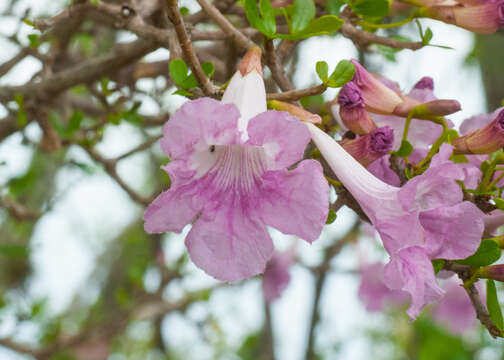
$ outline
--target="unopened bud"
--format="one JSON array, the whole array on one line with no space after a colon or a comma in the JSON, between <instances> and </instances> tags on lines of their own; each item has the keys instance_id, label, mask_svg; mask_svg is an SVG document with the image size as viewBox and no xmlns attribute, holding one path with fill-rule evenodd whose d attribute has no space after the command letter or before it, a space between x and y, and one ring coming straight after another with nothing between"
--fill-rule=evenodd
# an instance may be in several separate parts
<instances>
[{"instance_id":1,"label":"unopened bud","mask_svg":"<svg viewBox=\"0 0 504 360\"><path fill-rule=\"evenodd\" d=\"M392 150L394 139L393 129L388 126L378 128L369 133L354 139L346 139L340 142L340 145L361 164L366 167Z\"/></svg>"},{"instance_id":2,"label":"unopened bud","mask_svg":"<svg viewBox=\"0 0 504 360\"><path fill-rule=\"evenodd\" d=\"M251 72L255 70L263 78L263 74L261 62L262 50L257 46L253 46L246 53L241 61L238 66L238 70L241 72L242 76L244 76Z\"/></svg>"},{"instance_id":3,"label":"unopened bud","mask_svg":"<svg viewBox=\"0 0 504 360\"><path fill-rule=\"evenodd\" d=\"M504 147L504 110L501 110L493 121L483 128L476 130L464 136L455 139L451 142L454 145L456 154L490 154Z\"/></svg>"},{"instance_id":4,"label":"unopened bud","mask_svg":"<svg viewBox=\"0 0 504 360\"><path fill-rule=\"evenodd\" d=\"M353 132L360 135L366 134L376 129L376 125L366 112L364 101L361 89L352 81L351 81L344 85L337 97L337 101L340 106L339 110L339 114L345 126Z\"/></svg>"},{"instance_id":5,"label":"unopened bud","mask_svg":"<svg viewBox=\"0 0 504 360\"><path fill-rule=\"evenodd\" d=\"M302 121L317 124L323 122L320 116L312 113L298 106L288 103L276 100L268 101L269 107L275 110L287 112L294 116L298 118Z\"/></svg>"},{"instance_id":6,"label":"unopened bud","mask_svg":"<svg viewBox=\"0 0 504 360\"><path fill-rule=\"evenodd\" d=\"M483 278L491 279L499 281L504 281L504 264L499 264L501 265L495 265L483 267L480 268L477 272L478 277Z\"/></svg>"}]
</instances>

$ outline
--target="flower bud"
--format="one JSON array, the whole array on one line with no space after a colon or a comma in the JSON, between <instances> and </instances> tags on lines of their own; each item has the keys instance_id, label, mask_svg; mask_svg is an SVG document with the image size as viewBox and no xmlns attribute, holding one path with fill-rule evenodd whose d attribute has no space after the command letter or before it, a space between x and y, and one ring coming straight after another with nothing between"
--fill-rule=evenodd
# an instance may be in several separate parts
<instances>
[{"instance_id":1,"label":"flower bud","mask_svg":"<svg viewBox=\"0 0 504 360\"><path fill-rule=\"evenodd\" d=\"M414 89L418 89L423 90L423 89L434 90L434 82L432 78L426 76L422 78L415 84Z\"/></svg>"},{"instance_id":2,"label":"flower bud","mask_svg":"<svg viewBox=\"0 0 504 360\"><path fill-rule=\"evenodd\" d=\"M366 112L364 101L361 89L352 81L344 85L337 97L337 101L340 106L339 113L344 125L353 132L360 135L366 134L376 129L376 125Z\"/></svg>"},{"instance_id":3,"label":"flower bud","mask_svg":"<svg viewBox=\"0 0 504 360\"><path fill-rule=\"evenodd\" d=\"M477 273L478 277L491 279L499 281L504 281L504 264L498 264L500 265L495 265L483 267L479 269Z\"/></svg>"},{"instance_id":4,"label":"flower bud","mask_svg":"<svg viewBox=\"0 0 504 360\"><path fill-rule=\"evenodd\" d=\"M369 111L381 114L392 114L396 107L404 101L397 93L375 78L361 65L355 60L351 60L357 70L352 81L361 89L363 99L366 107Z\"/></svg>"},{"instance_id":5,"label":"flower bud","mask_svg":"<svg viewBox=\"0 0 504 360\"><path fill-rule=\"evenodd\" d=\"M346 139L340 142L340 145L361 164L366 167L373 162L391 151L394 141L393 129L388 126L385 126L374 130L368 134L359 137L355 139Z\"/></svg>"},{"instance_id":6,"label":"flower bud","mask_svg":"<svg viewBox=\"0 0 504 360\"><path fill-rule=\"evenodd\" d=\"M482 34L488 34L495 33L499 27L504 27L504 0L489 0L487 1L465 1L463 6L458 5L450 6L434 6L421 9L421 15L429 17L461 27L475 33Z\"/></svg>"},{"instance_id":7,"label":"flower bud","mask_svg":"<svg viewBox=\"0 0 504 360\"><path fill-rule=\"evenodd\" d=\"M323 122L320 116L312 113L298 106L288 103L276 100L268 101L269 107L275 110L287 112L294 116L298 118L302 121L317 124Z\"/></svg>"},{"instance_id":8,"label":"flower bud","mask_svg":"<svg viewBox=\"0 0 504 360\"><path fill-rule=\"evenodd\" d=\"M255 70L263 78L263 74L261 62L262 50L257 46L252 46L247 52L242 59L238 66L238 70L241 72L242 76L244 76Z\"/></svg>"},{"instance_id":9,"label":"flower bud","mask_svg":"<svg viewBox=\"0 0 504 360\"><path fill-rule=\"evenodd\" d=\"M501 110L493 121L483 128L476 130L464 136L455 139L451 142L454 145L456 154L489 154L498 150L504 146L504 110Z\"/></svg>"}]
</instances>

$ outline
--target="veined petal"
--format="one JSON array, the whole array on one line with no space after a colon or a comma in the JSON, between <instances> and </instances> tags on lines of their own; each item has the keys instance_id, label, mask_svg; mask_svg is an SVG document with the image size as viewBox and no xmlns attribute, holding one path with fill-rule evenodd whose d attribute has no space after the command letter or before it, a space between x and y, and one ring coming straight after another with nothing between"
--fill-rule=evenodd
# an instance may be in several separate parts
<instances>
[{"instance_id":1,"label":"veined petal","mask_svg":"<svg viewBox=\"0 0 504 360\"><path fill-rule=\"evenodd\" d=\"M286 234L293 234L311 243L318 238L327 219L329 198L329 186L323 177L322 166L316 160L303 160L295 170L270 171L264 174L261 192L262 206L259 211L264 223L273 227Z\"/></svg>"},{"instance_id":2,"label":"veined petal","mask_svg":"<svg viewBox=\"0 0 504 360\"><path fill-rule=\"evenodd\" d=\"M465 258L473 254L477 249L481 241L484 229L483 213L477 206L468 201L464 201L453 206L446 206L423 212L420 215L420 222L426 233L426 250L430 258L440 258L452 260Z\"/></svg>"},{"instance_id":3,"label":"veined petal","mask_svg":"<svg viewBox=\"0 0 504 360\"><path fill-rule=\"evenodd\" d=\"M382 220L378 220L374 225L376 229L379 233L385 248L389 254L393 255L405 248L413 246L419 246L421 247L425 245L425 234L420 222L418 212L415 211L404 215Z\"/></svg>"},{"instance_id":4,"label":"veined petal","mask_svg":"<svg viewBox=\"0 0 504 360\"><path fill-rule=\"evenodd\" d=\"M215 100L208 98L202 98L185 103L170 119L163 127L163 137L160 142L163 152L172 159L187 159L192 156L194 152L203 148L207 149L212 145L225 145L238 143L240 135L237 130L237 122L240 115L236 106L230 104L225 105Z\"/></svg>"},{"instance_id":5,"label":"veined petal","mask_svg":"<svg viewBox=\"0 0 504 360\"><path fill-rule=\"evenodd\" d=\"M438 300L443 296L444 292L438 285L436 281L431 261L427 256L422 248L416 246L404 249L391 257L391 261L385 266L385 282L389 288L401 290L408 292L411 297L411 303L407 313L413 319L417 317L423 307L428 304Z\"/></svg>"},{"instance_id":6,"label":"veined petal","mask_svg":"<svg viewBox=\"0 0 504 360\"><path fill-rule=\"evenodd\" d=\"M289 114L285 112L271 110L263 112L250 120L247 131L248 131L249 139L246 144L256 146L260 146L264 149L266 156L268 170L284 169L292 165L303 158L304 149L310 140L310 133L300 121Z\"/></svg>"},{"instance_id":7,"label":"veined petal","mask_svg":"<svg viewBox=\"0 0 504 360\"><path fill-rule=\"evenodd\" d=\"M266 111L267 110L266 101L266 94L263 77L255 70L243 76L239 70L234 75L230 81L223 95L222 100L222 104L233 104L237 106L240 113L240 116L238 122L238 128L242 133L242 139L247 140L246 132L249 120L255 116Z\"/></svg>"},{"instance_id":8,"label":"veined petal","mask_svg":"<svg viewBox=\"0 0 504 360\"><path fill-rule=\"evenodd\" d=\"M261 222L245 213L237 203L232 206L222 207L209 217L202 215L194 224L185 241L191 260L208 274L219 280L230 282L235 282L255 275L264 272L266 264L273 254L273 243L265 227Z\"/></svg>"}]
</instances>

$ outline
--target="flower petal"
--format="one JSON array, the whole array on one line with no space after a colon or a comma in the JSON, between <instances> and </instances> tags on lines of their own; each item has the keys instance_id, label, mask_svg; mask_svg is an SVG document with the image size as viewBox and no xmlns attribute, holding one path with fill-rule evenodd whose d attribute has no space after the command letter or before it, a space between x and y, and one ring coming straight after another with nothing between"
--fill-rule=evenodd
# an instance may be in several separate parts
<instances>
[{"instance_id":1,"label":"flower petal","mask_svg":"<svg viewBox=\"0 0 504 360\"><path fill-rule=\"evenodd\" d=\"M272 241L264 225L257 220L244 213L240 207L236 206L220 208L209 216L205 213L195 222L185 241L191 260L208 274L221 281L235 282L264 272L267 261L271 258L274 249Z\"/></svg>"},{"instance_id":2,"label":"flower petal","mask_svg":"<svg viewBox=\"0 0 504 360\"><path fill-rule=\"evenodd\" d=\"M237 130L237 122L240 114L236 106L229 104L225 105L218 101L208 98L202 98L185 103L169 120L163 127L163 137L161 140L161 147L164 153L173 159L188 159L198 147L207 147L213 145L222 145L235 144L239 142L240 133Z\"/></svg>"},{"instance_id":3,"label":"flower petal","mask_svg":"<svg viewBox=\"0 0 504 360\"><path fill-rule=\"evenodd\" d=\"M465 258L473 254L477 249L481 241L484 229L483 213L477 206L470 202L465 201L453 206L446 206L420 213L420 221L426 233L426 250L430 258L440 258L452 260Z\"/></svg>"},{"instance_id":4,"label":"flower petal","mask_svg":"<svg viewBox=\"0 0 504 360\"><path fill-rule=\"evenodd\" d=\"M259 211L264 223L273 227L286 234L293 234L311 243L318 238L327 219L329 199L329 187L323 176L321 164L314 160L304 160L295 170L272 171L265 173L263 177L263 187L261 191L262 206Z\"/></svg>"},{"instance_id":5,"label":"flower petal","mask_svg":"<svg viewBox=\"0 0 504 360\"><path fill-rule=\"evenodd\" d=\"M392 289L399 289L408 292L411 297L411 303L407 313L413 319L417 317L424 306L438 300L443 296L444 292L437 284L432 264L422 248L416 246L404 249L391 257L391 261L385 266L385 281L388 287Z\"/></svg>"},{"instance_id":6,"label":"flower petal","mask_svg":"<svg viewBox=\"0 0 504 360\"><path fill-rule=\"evenodd\" d=\"M423 246L424 242L424 231L419 221L419 215L417 211L414 211L403 215L376 221L374 225L376 229L379 233L385 248L388 253L392 255L405 248L413 246Z\"/></svg>"},{"instance_id":7,"label":"flower petal","mask_svg":"<svg viewBox=\"0 0 504 360\"><path fill-rule=\"evenodd\" d=\"M267 170L273 170L283 169L302 159L305 147L310 140L310 134L307 128L296 118L285 112L271 110L262 113L251 119L247 130L249 137L247 144L257 146L263 146L268 159Z\"/></svg>"}]
</instances>

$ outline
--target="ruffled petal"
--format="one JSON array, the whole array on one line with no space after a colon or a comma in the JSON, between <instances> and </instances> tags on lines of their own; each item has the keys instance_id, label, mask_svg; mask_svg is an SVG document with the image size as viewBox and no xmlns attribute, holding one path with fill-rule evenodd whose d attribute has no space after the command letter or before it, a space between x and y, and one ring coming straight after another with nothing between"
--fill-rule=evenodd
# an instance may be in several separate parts
<instances>
[{"instance_id":1,"label":"ruffled petal","mask_svg":"<svg viewBox=\"0 0 504 360\"><path fill-rule=\"evenodd\" d=\"M161 140L161 148L166 155L173 159L188 159L195 151L207 148L212 145L224 145L237 144L240 138L240 134L237 129L237 125L240 114L236 106L231 104L222 104L221 102L208 98L202 98L185 103L169 120L163 127L163 137Z\"/></svg>"},{"instance_id":2,"label":"ruffled petal","mask_svg":"<svg viewBox=\"0 0 504 360\"><path fill-rule=\"evenodd\" d=\"M381 180L388 184L396 187L400 186L400 180L398 176L390 167L389 158L390 160L390 155L386 155L378 159L372 163L367 167L367 170Z\"/></svg>"},{"instance_id":3,"label":"ruffled petal","mask_svg":"<svg viewBox=\"0 0 504 360\"><path fill-rule=\"evenodd\" d=\"M424 306L438 300L443 296L444 292L437 284L432 264L430 260L422 248L416 246L404 249L391 257L391 261L385 266L385 282L389 288L401 290L408 292L411 297L411 303L407 313L413 319L417 317Z\"/></svg>"},{"instance_id":4,"label":"ruffled petal","mask_svg":"<svg viewBox=\"0 0 504 360\"><path fill-rule=\"evenodd\" d=\"M327 219L329 200L329 187L323 176L321 164L314 160L303 160L295 170L272 171L265 173L263 177L263 187L261 191L262 206L259 212L264 223L277 229L286 234L293 234L311 243L318 238Z\"/></svg>"},{"instance_id":5,"label":"ruffled petal","mask_svg":"<svg viewBox=\"0 0 504 360\"><path fill-rule=\"evenodd\" d=\"M289 269L292 264L294 255L293 251L289 251L282 253L275 253L267 265L263 278L262 286L265 299L268 303L279 298L284 290L288 285L291 278L289 271Z\"/></svg>"},{"instance_id":6,"label":"ruffled petal","mask_svg":"<svg viewBox=\"0 0 504 360\"><path fill-rule=\"evenodd\" d=\"M377 221L373 224L379 233L385 248L388 253L392 255L405 248L413 246L423 246L425 242L424 231L419 220L419 212L415 211L403 215Z\"/></svg>"},{"instance_id":7,"label":"ruffled petal","mask_svg":"<svg viewBox=\"0 0 504 360\"><path fill-rule=\"evenodd\" d=\"M430 258L440 258L452 260L465 258L473 254L477 249L481 241L484 229L483 213L477 206L470 202L465 201L453 206L440 207L436 209L425 211L420 214L420 221L426 233L426 250Z\"/></svg>"},{"instance_id":8,"label":"ruffled petal","mask_svg":"<svg viewBox=\"0 0 504 360\"><path fill-rule=\"evenodd\" d=\"M265 150L268 162L267 167L268 170L274 170L283 169L302 159L304 150L310 139L310 134L305 125L296 118L285 112L271 110L262 113L251 119L248 126L248 133L249 139L247 144L257 146L262 146Z\"/></svg>"},{"instance_id":9,"label":"ruffled petal","mask_svg":"<svg viewBox=\"0 0 504 360\"><path fill-rule=\"evenodd\" d=\"M191 260L208 274L222 281L235 282L264 272L267 261L271 258L274 249L272 241L265 227L259 220L252 217L238 206L223 206L210 215L205 213L195 222L185 241Z\"/></svg>"}]
</instances>

